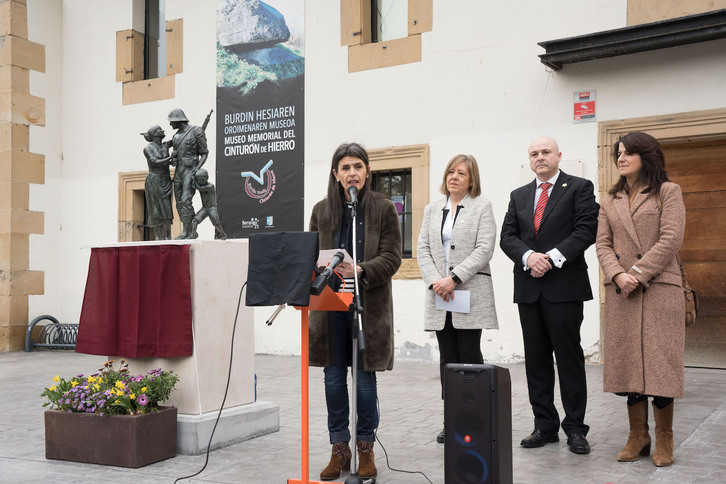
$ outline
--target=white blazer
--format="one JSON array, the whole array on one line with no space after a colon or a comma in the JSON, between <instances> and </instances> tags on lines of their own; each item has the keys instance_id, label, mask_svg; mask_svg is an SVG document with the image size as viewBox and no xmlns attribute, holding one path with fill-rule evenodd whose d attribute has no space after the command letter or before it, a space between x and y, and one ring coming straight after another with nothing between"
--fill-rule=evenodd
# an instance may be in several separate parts
<instances>
[{"instance_id":1,"label":"white blazer","mask_svg":"<svg viewBox=\"0 0 726 484\"><path fill-rule=\"evenodd\" d=\"M417 246L417 258L421 274L426 284L425 313L424 330L435 330L444 329L446 312L435 308L435 295L431 287L433 283L447 276L449 272L454 272L462 281L455 289L470 291L470 313L452 313L452 322L455 329L497 329L498 326L490 267L489 263L494 252L496 237L496 226L491 202L483 197L472 198L468 195L461 201L452 232L449 255L449 267L447 271L441 236L441 230L446 199L441 199L426 206Z\"/></svg>"}]
</instances>

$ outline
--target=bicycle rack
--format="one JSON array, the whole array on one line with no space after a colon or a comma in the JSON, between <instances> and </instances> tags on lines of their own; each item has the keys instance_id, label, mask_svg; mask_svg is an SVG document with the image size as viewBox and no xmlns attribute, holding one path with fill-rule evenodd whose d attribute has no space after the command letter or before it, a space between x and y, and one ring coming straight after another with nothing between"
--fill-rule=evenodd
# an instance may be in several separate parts
<instances>
[{"instance_id":1,"label":"bicycle rack","mask_svg":"<svg viewBox=\"0 0 726 484\"><path fill-rule=\"evenodd\" d=\"M76 345L78 329L78 324L70 323L60 323L55 317L48 315L43 315L35 318L29 325L26 331L26 336L25 351L30 352L36 347L44 347L53 350L75 349ZM38 342L32 341L32 333L35 326L39 323L45 320L51 321L52 324L48 324L42 325L38 334Z\"/></svg>"}]
</instances>

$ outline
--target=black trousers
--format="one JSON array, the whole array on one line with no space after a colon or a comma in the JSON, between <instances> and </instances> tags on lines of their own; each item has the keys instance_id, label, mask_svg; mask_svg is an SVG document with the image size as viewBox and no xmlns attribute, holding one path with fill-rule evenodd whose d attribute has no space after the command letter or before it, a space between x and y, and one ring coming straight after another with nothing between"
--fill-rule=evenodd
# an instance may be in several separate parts
<instances>
[{"instance_id":1,"label":"black trousers","mask_svg":"<svg viewBox=\"0 0 726 484\"><path fill-rule=\"evenodd\" d=\"M453 327L451 311L446 313L445 325L443 329L436 332L439 347L440 359L440 376L442 391L442 400L444 397L444 368L447 363L458 363L483 364L483 358L480 345L482 329L457 329Z\"/></svg>"},{"instance_id":2,"label":"black trousers","mask_svg":"<svg viewBox=\"0 0 726 484\"><path fill-rule=\"evenodd\" d=\"M551 303L541 298L537 302L529 304L518 304L524 342L526 372L530 402L533 410L535 427L545 432L558 432L560 425L560 419L554 404L554 390L555 380L553 352L557 362L557 370L560 383L560 393L565 415L561 423L562 428L567 435L574 433L586 435L589 429L584 423L587 399L587 390L583 351L580 342L580 329L583 319L583 302Z\"/></svg>"}]
</instances>

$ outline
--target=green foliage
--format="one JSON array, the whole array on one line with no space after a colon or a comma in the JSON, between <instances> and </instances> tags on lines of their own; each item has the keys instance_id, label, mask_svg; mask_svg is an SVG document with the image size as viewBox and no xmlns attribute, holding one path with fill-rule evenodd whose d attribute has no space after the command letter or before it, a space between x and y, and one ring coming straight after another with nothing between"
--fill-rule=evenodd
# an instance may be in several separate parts
<instances>
[{"instance_id":1,"label":"green foliage","mask_svg":"<svg viewBox=\"0 0 726 484\"><path fill-rule=\"evenodd\" d=\"M278 78L274 73L264 70L258 66L249 64L232 53L218 45L217 52L217 87L238 88L243 95L245 95L254 89L257 85L266 80L274 81Z\"/></svg>"}]
</instances>

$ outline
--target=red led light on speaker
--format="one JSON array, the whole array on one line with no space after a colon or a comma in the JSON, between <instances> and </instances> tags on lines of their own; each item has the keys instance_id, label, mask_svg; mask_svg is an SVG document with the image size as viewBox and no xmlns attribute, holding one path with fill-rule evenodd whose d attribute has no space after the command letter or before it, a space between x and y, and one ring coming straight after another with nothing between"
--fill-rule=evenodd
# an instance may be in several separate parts
<instances>
[{"instance_id":1,"label":"red led light on speaker","mask_svg":"<svg viewBox=\"0 0 726 484\"><path fill-rule=\"evenodd\" d=\"M466 443L470 443L471 441L471 437L470 435L466 435L464 436L464 440Z\"/></svg>"}]
</instances>

